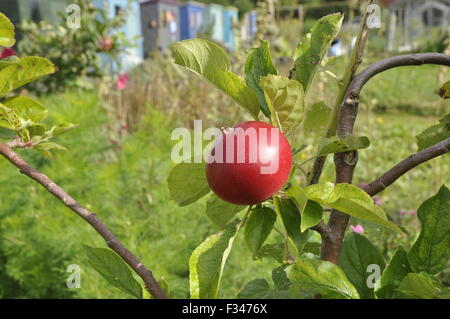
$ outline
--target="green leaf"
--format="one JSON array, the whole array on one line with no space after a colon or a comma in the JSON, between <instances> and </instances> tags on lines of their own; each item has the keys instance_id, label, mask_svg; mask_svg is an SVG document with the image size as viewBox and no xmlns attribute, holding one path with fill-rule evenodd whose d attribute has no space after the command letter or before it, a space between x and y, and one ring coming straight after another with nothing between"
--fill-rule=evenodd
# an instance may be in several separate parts
<instances>
[{"instance_id":1,"label":"green leaf","mask_svg":"<svg viewBox=\"0 0 450 319\"><path fill-rule=\"evenodd\" d=\"M409 264L406 251L401 247L400 247L392 258L389 264L384 271L382 275L376 283L375 286L375 293L377 298L384 299L389 299L394 297L395 290L399 287L400 283L406 275L412 271Z\"/></svg>"},{"instance_id":2,"label":"green leaf","mask_svg":"<svg viewBox=\"0 0 450 319\"><path fill-rule=\"evenodd\" d=\"M241 206L232 204L224 201L214 194L211 194L207 202L206 209L206 213L212 222L221 229L223 229L231 218L244 209L247 206Z\"/></svg>"},{"instance_id":3,"label":"green leaf","mask_svg":"<svg viewBox=\"0 0 450 319\"><path fill-rule=\"evenodd\" d=\"M286 263L289 256L286 256L286 244L282 243L277 243L275 244L267 244L263 246L260 252L261 259L262 258L271 258L275 260L279 263L282 264Z\"/></svg>"},{"instance_id":4,"label":"green leaf","mask_svg":"<svg viewBox=\"0 0 450 319\"><path fill-rule=\"evenodd\" d=\"M365 299L374 299L374 293L373 288L369 288L367 281L372 272L368 272L368 265L378 265L381 271L384 269L385 263L380 253L364 236L357 234L351 234L346 237L341 249L340 260L339 264L352 284L356 287L361 297Z\"/></svg>"},{"instance_id":5,"label":"green leaf","mask_svg":"<svg viewBox=\"0 0 450 319\"><path fill-rule=\"evenodd\" d=\"M0 70L0 96L3 96L7 93L26 84L44 76L56 72L55 66L51 62L44 58L36 57L23 57L19 63L14 63Z\"/></svg>"},{"instance_id":6,"label":"green leaf","mask_svg":"<svg viewBox=\"0 0 450 319\"><path fill-rule=\"evenodd\" d=\"M41 150L45 150L47 151L56 149L57 150L67 151L67 149L60 145L56 143L52 142L43 142L34 146L35 149Z\"/></svg>"},{"instance_id":7,"label":"green leaf","mask_svg":"<svg viewBox=\"0 0 450 319\"><path fill-rule=\"evenodd\" d=\"M444 99L450 99L450 81L447 81L447 82L443 84L439 91L439 95Z\"/></svg>"},{"instance_id":8,"label":"green leaf","mask_svg":"<svg viewBox=\"0 0 450 319\"><path fill-rule=\"evenodd\" d=\"M416 272L424 271L431 274L435 274L443 270L446 266L450 258L450 190L443 185L437 194L424 202L418 209L418 217L422 225L422 229L417 240L411 249L408 256L412 269Z\"/></svg>"},{"instance_id":9,"label":"green leaf","mask_svg":"<svg viewBox=\"0 0 450 319\"><path fill-rule=\"evenodd\" d=\"M450 298L450 291L429 274L422 272L420 273L411 273L407 274L400 284L398 291L407 298L422 299L446 299Z\"/></svg>"},{"instance_id":10,"label":"green leaf","mask_svg":"<svg viewBox=\"0 0 450 319\"><path fill-rule=\"evenodd\" d=\"M346 136L343 140L336 136L334 136L329 138L325 138L319 145L319 155L323 155L331 153L336 153L368 148L370 145L369 139L365 136L358 137L354 136Z\"/></svg>"},{"instance_id":11,"label":"green leaf","mask_svg":"<svg viewBox=\"0 0 450 319\"><path fill-rule=\"evenodd\" d=\"M304 92L302 87L298 82L282 76L273 75L269 75L261 78L260 84L264 92L271 114L271 118L272 124L276 125L280 124L283 132L287 133L294 130L303 119L303 114L305 105L304 98Z\"/></svg>"},{"instance_id":12,"label":"green leaf","mask_svg":"<svg viewBox=\"0 0 450 319\"><path fill-rule=\"evenodd\" d=\"M343 14L338 13L325 16L318 20L313 26L310 33L306 34L302 42L299 43L294 54L295 68L293 72L293 78L302 84L305 92L308 91L310 85L315 75L320 67L322 61L329 49L332 41L338 34L342 24L343 18Z\"/></svg>"},{"instance_id":13,"label":"green leaf","mask_svg":"<svg viewBox=\"0 0 450 319\"><path fill-rule=\"evenodd\" d=\"M434 125L428 128L415 137L416 138L419 150L420 151L440 142L450 137L450 113L440 120L440 124Z\"/></svg>"},{"instance_id":14,"label":"green leaf","mask_svg":"<svg viewBox=\"0 0 450 319\"><path fill-rule=\"evenodd\" d=\"M316 225L321 221L323 212L322 208L317 202L309 201L305 192L302 188L296 185L294 185L285 191L288 196L289 196L296 206L301 215L301 219L300 230L302 233L307 230L307 229Z\"/></svg>"},{"instance_id":15,"label":"green leaf","mask_svg":"<svg viewBox=\"0 0 450 319\"><path fill-rule=\"evenodd\" d=\"M84 245L83 246L87 253L89 260L89 264L111 284L116 287L132 295L137 298L142 298L142 289L139 283L134 278L129 268L116 253L108 249L98 248L94 248Z\"/></svg>"},{"instance_id":16,"label":"green leaf","mask_svg":"<svg viewBox=\"0 0 450 319\"><path fill-rule=\"evenodd\" d=\"M239 299L287 299L289 296L287 290L279 290L275 288L270 287L269 283L264 279L256 279L247 283L244 287L239 293L237 297Z\"/></svg>"},{"instance_id":17,"label":"green leaf","mask_svg":"<svg viewBox=\"0 0 450 319\"><path fill-rule=\"evenodd\" d=\"M296 247L299 253L301 253L308 239L308 231L302 232L300 230L301 226L301 215L297 207L293 201L289 199L285 198L274 197L274 201L275 209L281 220L286 230L288 236L292 240Z\"/></svg>"},{"instance_id":18,"label":"green leaf","mask_svg":"<svg viewBox=\"0 0 450 319\"><path fill-rule=\"evenodd\" d=\"M20 117L26 120L30 120L34 122L39 122L45 119L48 114L48 110L41 104L37 101L33 99L26 96L19 96L6 100L3 104L7 107L14 110L15 113Z\"/></svg>"},{"instance_id":19,"label":"green leaf","mask_svg":"<svg viewBox=\"0 0 450 319\"><path fill-rule=\"evenodd\" d=\"M39 143L33 147L36 150L46 157L53 159L54 157L52 152L50 151L55 150L67 151L68 150L64 147L56 143L52 142L41 142Z\"/></svg>"},{"instance_id":20,"label":"green leaf","mask_svg":"<svg viewBox=\"0 0 450 319\"><path fill-rule=\"evenodd\" d=\"M344 272L335 264L325 261L314 259L309 259L303 258L287 268L287 276L292 283L289 289L291 295L298 297L307 297L312 298L315 294L319 294L321 298L358 299L359 297L357 290L347 278Z\"/></svg>"},{"instance_id":21,"label":"green leaf","mask_svg":"<svg viewBox=\"0 0 450 319\"><path fill-rule=\"evenodd\" d=\"M7 47L12 47L15 43L15 37L14 26L11 22L4 14L0 12L0 46Z\"/></svg>"},{"instance_id":22,"label":"green leaf","mask_svg":"<svg viewBox=\"0 0 450 319\"><path fill-rule=\"evenodd\" d=\"M321 205L314 201L308 200L307 204L302 214L301 229L302 233L303 232L307 229L317 225L322 219L323 213L323 209Z\"/></svg>"},{"instance_id":23,"label":"green leaf","mask_svg":"<svg viewBox=\"0 0 450 319\"><path fill-rule=\"evenodd\" d=\"M286 266L283 265L276 268L272 270L272 280L276 288L280 290L287 290L291 284L285 272Z\"/></svg>"},{"instance_id":24,"label":"green leaf","mask_svg":"<svg viewBox=\"0 0 450 319\"><path fill-rule=\"evenodd\" d=\"M270 55L269 43L261 39L259 48L254 48L249 51L247 59L245 66L246 82L249 87L254 91L259 101L261 108L262 112L270 119L270 111L265 98L264 92L260 85L260 79L265 76L269 74L277 75L277 71L272 62L271 53Z\"/></svg>"},{"instance_id":25,"label":"green leaf","mask_svg":"<svg viewBox=\"0 0 450 319\"><path fill-rule=\"evenodd\" d=\"M22 125L21 121L13 110L5 106L0 103L0 126L5 128L10 129L15 131L22 126Z\"/></svg>"},{"instance_id":26,"label":"green leaf","mask_svg":"<svg viewBox=\"0 0 450 319\"><path fill-rule=\"evenodd\" d=\"M239 104L255 117L258 115L260 108L258 97L245 83L243 79L230 71L231 68L229 59L225 51L219 45L203 39L189 39L173 44L172 49L175 59L175 63L185 67L209 80L211 83L234 99Z\"/></svg>"},{"instance_id":27,"label":"green leaf","mask_svg":"<svg viewBox=\"0 0 450 319\"><path fill-rule=\"evenodd\" d=\"M210 189L205 174L205 163L181 163L173 168L167 180L171 198L173 200L180 206L186 206L196 201L210 192Z\"/></svg>"},{"instance_id":28,"label":"green leaf","mask_svg":"<svg viewBox=\"0 0 450 319\"><path fill-rule=\"evenodd\" d=\"M326 131L331 110L323 101L312 104L306 111L305 114L305 119L303 125L303 130L305 135L313 134L318 135L324 135Z\"/></svg>"},{"instance_id":29,"label":"green leaf","mask_svg":"<svg viewBox=\"0 0 450 319\"><path fill-rule=\"evenodd\" d=\"M0 138L4 139L9 140L15 137L16 136L16 132L15 131L4 127L0 124Z\"/></svg>"},{"instance_id":30,"label":"green leaf","mask_svg":"<svg viewBox=\"0 0 450 319\"><path fill-rule=\"evenodd\" d=\"M49 137L53 137L61 135L79 126L79 124L67 123L62 123L52 127L46 134Z\"/></svg>"},{"instance_id":31,"label":"green leaf","mask_svg":"<svg viewBox=\"0 0 450 319\"><path fill-rule=\"evenodd\" d=\"M250 214L245 224L244 236L245 240L253 255L253 258L257 258L259 256L260 250L264 242L267 238L272 230L277 216L275 210L274 212L271 208L258 206L251 210Z\"/></svg>"},{"instance_id":32,"label":"green leaf","mask_svg":"<svg viewBox=\"0 0 450 319\"><path fill-rule=\"evenodd\" d=\"M237 230L239 221L237 220L228 225L224 230L208 237L194 250L189 260L190 278L190 291L192 299L213 299L217 297L218 291L223 270L228 256L231 250L232 246Z\"/></svg>"},{"instance_id":33,"label":"green leaf","mask_svg":"<svg viewBox=\"0 0 450 319\"><path fill-rule=\"evenodd\" d=\"M327 206L338 210L349 215L378 225L399 233L402 234L402 230L397 226L388 220L386 214L381 207L374 205L372 198L369 195L359 188L351 184L341 183L334 186L332 183L309 185L305 190L309 199L317 202L323 206Z\"/></svg>"},{"instance_id":34,"label":"green leaf","mask_svg":"<svg viewBox=\"0 0 450 319\"><path fill-rule=\"evenodd\" d=\"M42 124L38 123L33 123L28 126L27 129L32 137L38 136L42 136L45 134L46 130L46 126Z\"/></svg>"}]
</instances>

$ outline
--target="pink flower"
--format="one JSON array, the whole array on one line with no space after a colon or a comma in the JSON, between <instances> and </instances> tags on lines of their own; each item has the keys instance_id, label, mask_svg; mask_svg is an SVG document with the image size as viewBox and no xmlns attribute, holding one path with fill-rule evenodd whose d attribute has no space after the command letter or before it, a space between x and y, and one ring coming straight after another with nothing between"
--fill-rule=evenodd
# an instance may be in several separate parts
<instances>
[{"instance_id":1,"label":"pink flower","mask_svg":"<svg viewBox=\"0 0 450 319\"><path fill-rule=\"evenodd\" d=\"M377 206L382 206L383 204L383 203L382 199L378 196L375 196L373 197L374 203Z\"/></svg>"},{"instance_id":2,"label":"pink flower","mask_svg":"<svg viewBox=\"0 0 450 319\"><path fill-rule=\"evenodd\" d=\"M0 59L2 59L6 58L10 56L15 56L17 55L15 51L13 49L9 48L5 48L4 50L3 48L3 52L2 50L0 54Z\"/></svg>"},{"instance_id":3,"label":"pink flower","mask_svg":"<svg viewBox=\"0 0 450 319\"><path fill-rule=\"evenodd\" d=\"M354 233L360 234L364 233L364 227L361 225L359 224L355 226L351 225L350 226L350 230Z\"/></svg>"},{"instance_id":4,"label":"pink flower","mask_svg":"<svg viewBox=\"0 0 450 319\"><path fill-rule=\"evenodd\" d=\"M403 216L405 215L416 216L417 216L417 211L413 210L408 211L402 210L398 213Z\"/></svg>"},{"instance_id":5,"label":"pink flower","mask_svg":"<svg viewBox=\"0 0 450 319\"><path fill-rule=\"evenodd\" d=\"M128 77L128 75L127 74L123 74L119 76L116 86L117 90L121 91L125 89L127 85Z\"/></svg>"}]
</instances>

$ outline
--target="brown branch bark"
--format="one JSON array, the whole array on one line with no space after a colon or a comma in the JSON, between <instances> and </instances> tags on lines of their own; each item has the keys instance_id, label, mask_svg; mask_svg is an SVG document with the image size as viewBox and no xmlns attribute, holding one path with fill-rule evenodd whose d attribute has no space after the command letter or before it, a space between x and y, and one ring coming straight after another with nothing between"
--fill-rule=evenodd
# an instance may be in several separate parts
<instances>
[{"instance_id":1,"label":"brown branch bark","mask_svg":"<svg viewBox=\"0 0 450 319\"><path fill-rule=\"evenodd\" d=\"M358 112L359 98L360 93L365 84L375 75L392 68L403 66L431 64L450 66L450 56L445 54L431 53L425 53L423 54L412 54L392 57L378 61L370 65L355 77L350 84L348 88L344 99L339 111L339 118L337 134L340 138L353 134L353 129ZM327 238L323 238L321 254L322 259L338 264L342 244L349 219L348 215L333 209L330 215L330 219L328 223L328 227L331 233ZM334 157L336 172L336 183L352 183L354 170L358 160L358 156L356 151L336 153ZM422 156L416 156L409 160L408 165L400 167L405 169L417 162L416 167L419 163L420 159L429 160ZM391 172L391 178L394 183L396 175ZM395 172L399 173L402 169L396 168Z\"/></svg>"},{"instance_id":2,"label":"brown branch bark","mask_svg":"<svg viewBox=\"0 0 450 319\"><path fill-rule=\"evenodd\" d=\"M406 173L412 169L425 162L442 155L450 152L450 137L442 141L417 153L410 156L404 160L400 162L377 179L363 188L363 190L371 196L375 195L382 191L392 184L399 178Z\"/></svg>"},{"instance_id":3,"label":"brown branch bark","mask_svg":"<svg viewBox=\"0 0 450 319\"><path fill-rule=\"evenodd\" d=\"M60 187L44 174L36 170L32 167L15 152L12 150L11 146L22 147L14 141L8 144L4 144L0 143L0 154L20 170L20 172L42 185L44 188L92 226L98 234L100 234L110 248L118 254L143 280L147 288L154 297L158 299L168 298L154 277L151 271L145 267L139 259L120 242L117 238L95 214L83 207Z\"/></svg>"},{"instance_id":4,"label":"brown branch bark","mask_svg":"<svg viewBox=\"0 0 450 319\"><path fill-rule=\"evenodd\" d=\"M424 53L420 54L412 54L390 57L373 63L355 77L348 87L346 95L343 101L343 105L349 99L353 99L354 101L349 100L351 103L356 101L362 89L369 80L376 75L392 68L404 66L417 66L425 64L432 64L446 66L450 66L450 56L445 54L433 53ZM310 180L310 184L315 184L319 181L324 165L326 157L322 156L316 159L313 166L312 175Z\"/></svg>"}]
</instances>

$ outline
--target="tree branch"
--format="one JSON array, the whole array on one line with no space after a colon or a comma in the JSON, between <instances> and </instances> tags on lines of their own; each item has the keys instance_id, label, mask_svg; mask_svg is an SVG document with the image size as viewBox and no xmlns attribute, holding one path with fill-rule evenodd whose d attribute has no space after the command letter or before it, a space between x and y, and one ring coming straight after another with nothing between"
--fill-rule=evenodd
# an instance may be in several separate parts
<instances>
[{"instance_id":1,"label":"tree branch","mask_svg":"<svg viewBox=\"0 0 450 319\"><path fill-rule=\"evenodd\" d=\"M359 103L358 99L361 91L364 86L371 78L380 73L396 67L407 66L419 66L425 64L432 64L446 66L450 66L450 56L445 54L433 53L424 53L420 54L410 54L391 57L375 62L358 74L350 83L346 92L345 98L341 100L342 102L339 112L340 115L343 104L350 103ZM326 156L321 156L316 159L311 174L310 184L314 184L318 182L322 172ZM357 112L353 116L356 118Z\"/></svg>"},{"instance_id":2,"label":"tree branch","mask_svg":"<svg viewBox=\"0 0 450 319\"><path fill-rule=\"evenodd\" d=\"M10 147L15 145L21 147L14 141L7 144L0 143L0 154L20 170L21 173L26 175L40 184L49 192L92 226L103 238L109 247L119 255L143 280L147 288L154 297L158 299L164 299L168 297L161 288L150 270L146 268L138 258L124 246L99 218L93 213L83 207L69 195L60 187L44 174L34 169L16 153Z\"/></svg>"},{"instance_id":3,"label":"tree branch","mask_svg":"<svg viewBox=\"0 0 450 319\"><path fill-rule=\"evenodd\" d=\"M421 164L434 158L447 153L450 152L450 137L445 140L440 142L417 153L410 156L404 160L400 162L377 179L363 188L363 190L371 196L371 197L379 193L392 184L399 178L410 170Z\"/></svg>"},{"instance_id":4,"label":"tree branch","mask_svg":"<svg viewBox=\"0 0 450 319\"><path fill-rule=\"evenodd\" d=\"M339 120L337 134L341 139L353 134L353 130L358 111L360 93L365 84L373 77L382 72L392 68L404 66L430 64L450 66L450 56L445 54L431 53L426 53L422 54L411 54L392 57L381 60L371 64L354 78L348 87L345 97L339 111ZM349 216L334 209L330 215L330 219L328 225L331 233L331 237L322 241L321 259L329 261L338 264L339 260L340 252L346 228L349 220ZM354 170L358 160L357 151L336 153L334 157L336 170L336 183L352 183ZM418 165L423 157L417 156L409 160L412 164L411 168ZM397 178L393 174L391 178L393 183ZM396 172L402 172L397 167ZM403 170L409 166L402 166Z\"/></svg>"}]
</instances>

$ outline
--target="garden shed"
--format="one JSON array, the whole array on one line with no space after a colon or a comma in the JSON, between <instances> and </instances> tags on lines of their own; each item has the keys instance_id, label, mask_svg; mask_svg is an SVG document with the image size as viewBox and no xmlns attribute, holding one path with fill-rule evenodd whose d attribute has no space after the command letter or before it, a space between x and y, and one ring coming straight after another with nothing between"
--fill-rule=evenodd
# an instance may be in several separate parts
<instances>
[{"instance_id":1,"label":"garden shed","mask_svg":"<svg viewBox=\"0 0 450 319\"><path fill-rule=\"evenodd\" d=\"M235 35L235 29L238 23L239 15L238 9L234 7L226 7L223 11L223 41L225 45L228 49L232 51L236 50L237 43Z\"/></svg>"},{"instance_id":2,"label":"garden shed","mask_svg":"<svg viewBox=\"0 0 450 319\"><path fill-rule=\"evenodd\" d=\"M144 38L144 56L147 57L150 52L156 50L165 50L173 43L179 41L180 37L180 29L179 24L180 20L179 9L179 3L174 0L151 0L141 3L141 22L142 34Z\"/></svg>"},{"instance_id":3,"label":"garden shed","mask_svg":"<svg viewBox=\"0 0 450 319\"><path fill-rule=\"evenodd\" d=\"M193 1L189 1L180 7L180 22L181 32L180 34L181 40L195 38L201 29L204 24L205 16L205 5L201 3Z\"/></svg>"},{"instance_id":4,"label":"garden shed","mask_svg":"<svg viewBox=\"0 0 450 319\"><path fill-rule=\"evenodd\" d=\"M249 14L249 28L248 33L249 39L253 40L256 35L257 31L257 12L255 11L251 11Z\"/></svg>"},{"instance_id":5,"label":"garden shed","mask_svg":"<svg viewBox=\"0 0 450 319\"><path fill-rule=\"evenodd\" d=\"M126 72L126 71L142 62L143 56L143 42L140 21L140 5L136 2L130 2L127 0L94 0L94 5L101 8L105 8L110 16L113 17L123 13L125 14L125 24L118 30L123 32L128 42L132 43L134 45L126 49L126 51L120 58L122 65L121 64L122 71ZM105 61L102 57L103 63L108 63L114 71L118 68L117 64L110 61Z\"/></svg>"},{"instance_id":6,"label":"garden shed","mask_svg":"<svg viewBox=\"0 0 450 319\"><path fill-rule=\"evenodd\" d=\"M209 4L206 9L206 31L210 34L212 39L217 42L223 43L224 39L223 34L224 25L223 24L223 15L224 7L220 5L216 4Z\"/></svg>"},{"instance_id":7,"label":"garden shed","mask_svg":"<svg viewBox=\"0 0 450 319\"><path fill-rule=\"evenodd\" d=\"M387 7L388 11L386 24L388 43L388 50L394 50L405 51L410 50L415 47L420 39L427 38L437 32L446 31L449 25L450 17L450 0L382 0L381 2Z\"/></svg>"},{"instance_id":8,"label":"garden shed","mask_svg":"<svg viewBox=\"0 0 450 319\"><path fill-rule=\"evenodd\" d=\"M42 20L48 21L49 22L54 25L56 25L60 23L64 14L66 14L66 9L69 3L65 0L40 0L40 4L41 16Z\"/></svg>"}]
</instances>

